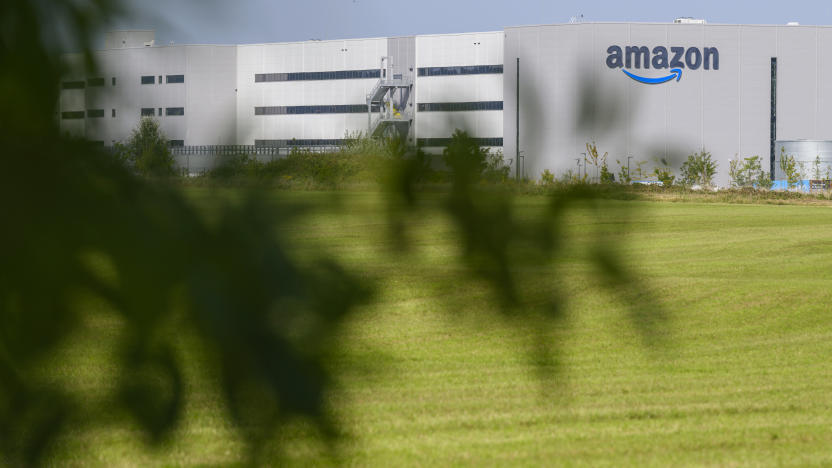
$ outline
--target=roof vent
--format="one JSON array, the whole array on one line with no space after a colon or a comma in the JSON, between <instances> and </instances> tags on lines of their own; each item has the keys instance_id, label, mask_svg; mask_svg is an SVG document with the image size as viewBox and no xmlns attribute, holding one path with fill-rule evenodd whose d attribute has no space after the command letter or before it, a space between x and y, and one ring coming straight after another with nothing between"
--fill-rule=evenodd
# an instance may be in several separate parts
<instances>
[{"instance_id":1,"label":"roof vent","mask_svg":"<svg viewBox=\"0 0 832 468\"><path fill-rule=\"evenodd\" d=\"M674 20L674 24L705 24L707 23L705 19L698 19L690 17L679 17Z\"/></svg>"}]
</instances>

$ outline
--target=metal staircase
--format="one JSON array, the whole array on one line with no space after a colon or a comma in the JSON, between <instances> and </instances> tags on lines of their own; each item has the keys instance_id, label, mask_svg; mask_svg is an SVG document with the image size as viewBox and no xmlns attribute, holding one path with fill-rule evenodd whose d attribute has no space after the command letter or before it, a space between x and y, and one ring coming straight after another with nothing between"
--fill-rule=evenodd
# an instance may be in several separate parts
<instances>
[{"instance_id":1,"label":"metal staircase","mask_svg":"<svg viewBox=\"0 0 832 468\"><path fill-rule=\"evenodd\" d=\"M410 101L413 88L413 80L412 73L394 74L392 65L389 57L382 57L381 62L381 72L379 81L367 96L368 120L368 135L375 137L398 137L406 139L410 132L414 115L412 103Z\"/></svg>"}]
</instances>

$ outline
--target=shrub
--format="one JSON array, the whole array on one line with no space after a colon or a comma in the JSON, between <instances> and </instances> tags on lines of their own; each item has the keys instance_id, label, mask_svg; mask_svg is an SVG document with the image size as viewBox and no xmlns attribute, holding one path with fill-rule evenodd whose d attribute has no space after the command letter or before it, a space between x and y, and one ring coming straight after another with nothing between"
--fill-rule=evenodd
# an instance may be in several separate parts
<instances>
[{"instance_id":1,"label":"shrub","mask_svg":"<svg viewBox=\"0 0 832 468\"><path fill-rule=\"evenodd\" d=\"M700 185L703 187L711 187L713 178L716 173L717 164L713 161L710 152L703 151L689 155L686 161L682 164L680 181L684 184L689 186L694 185Z\"/></svg>"},{"instance_id":2,"label":"shrub","mask_svg":"<svg viewBox=\"0 0 832 468\"><path fill-rule=\"evenodd\" d=\"M785 154L785 147L781 147L781 153L779 162L779 166L786 178L789 190L795 187L800 183L801 177L801 171L796 160L795 160L794 156Z\"/></svg>"},{"instance_id":3,"label":"shrub","mask_svg":"<svg viewBox=\"0 0 832 468\"><path fill-rule=\"evenodd\" d=\"M617 159L616 162L620 168L618 175L618 179L620 183L630 184L632 180L630 172L629 167L625 166Z\"/></svg>"},{"instance_id":4,"label":"shrub","mask_svg":"<svg viewBox=\"0 0 832 468\"><path fill-rule=\"evenodd\" d=\"M118 145L115 150L121 154L121 158L126 160L136 168L144 176L162 177L175 175L175 161L170 152L168 141L160 130L158 121L149 117L143 117L137 128L133 130L129 139L124 145Z\"/></svg>"},{"instance_id":5,"label":"shrub","mask_svg":"<svg viewBox=\"0 0 832 468\"><path fill-rule=\"evenodd\" d=\"M464 185L478 181L483 179L490 182L503 182L507 180L511 169L506 165L500 152L493 153L486 149L479 146L476 141L464 131L457 129L452 136L450 144L443 152L443 161L451 171L457 183Z\"/></svg>"},{"instance_id":6,"label":"shrub","mask_svg":"<svg viewBox=\"0 0 832 468\"><path fill-rule=\"evenodd\" d=\"M672 170L669 166L666 160L663 158L657 161L661 165L654 167L653 173L662 184L663 186L668 187L672 186L675 180L675 177Z\"/></svg>"},{"instance_id":7,"label":"shrub","mask_svg":"<svg viewBox=\"0 0 832 468\"><path fill-rule=\"evenodd\" d=\"M758 156L753 156L747 158L739 159L738 157L730 161L729 170L732 186L738 188L752 187L770 189L773 184L769 174L764 171L761 163L762 159Z\"/></svg>"},{"instance_id":8,"label":"shrub","mask_svg":"<svg viewBox=\"0 0 832 468\"><path fill-rule=\"evenodd\" d=\"M555 179L554 174L547 169L545 169L541 175L540 184L545 186L552 185L555 183Z\"/></svg>"}]
</instances>

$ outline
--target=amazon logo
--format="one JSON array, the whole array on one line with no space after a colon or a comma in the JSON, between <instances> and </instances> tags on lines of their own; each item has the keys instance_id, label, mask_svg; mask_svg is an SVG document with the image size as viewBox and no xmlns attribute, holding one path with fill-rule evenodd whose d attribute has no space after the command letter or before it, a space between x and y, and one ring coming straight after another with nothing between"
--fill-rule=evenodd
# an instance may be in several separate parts
<instances>
[{"instance_id":1,"label":"amazon logo","mask_svg":"<svg viewBox=\"0 0 832 468\"><path fill-rule=\"evenodd\" d=\"M675 80L680 82L684 69L695 70L702 68L706 70L719 70L719 50L715 47L701 48L695 47L670 47L658 46L651 49L645 46L627 46L623 48L616 45L608 47L606 63L609 69L622 69L623 73L635 81L646 84L660 84ZM660 72L669 71L670 75L648 76L655 74L633 70L648 70L652 68Z\"/></svg>"}]
</instances>

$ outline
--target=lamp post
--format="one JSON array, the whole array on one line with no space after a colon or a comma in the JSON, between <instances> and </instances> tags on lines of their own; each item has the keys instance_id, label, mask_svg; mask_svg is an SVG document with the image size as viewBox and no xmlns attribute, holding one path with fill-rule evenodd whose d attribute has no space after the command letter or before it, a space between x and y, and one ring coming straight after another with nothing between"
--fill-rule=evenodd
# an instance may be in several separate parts
<instances>
[{"instance_id":1,"label":"lamp post","mask_svg":"<svg viewBox=\"0 0 832 468\"><path fill-rule=\"evenodd\" d=\"M632 156L628 156L627 159L627 175L630 180L632 180L632 176L630 170L630 161L633 157Z\"/></svg>"},{"instance_id":2,"label":"lamp post","mask_svg":"<svg viewBox=\"0 0 832 468\"><path fill-rule=\"evenodd\" d=\"M580 177L580 171L581 173L580 166L581 168L580 161L581 161L580 158L574 158L576 159L577 169L577 176Z\"/></svg>"}]
</instances>

